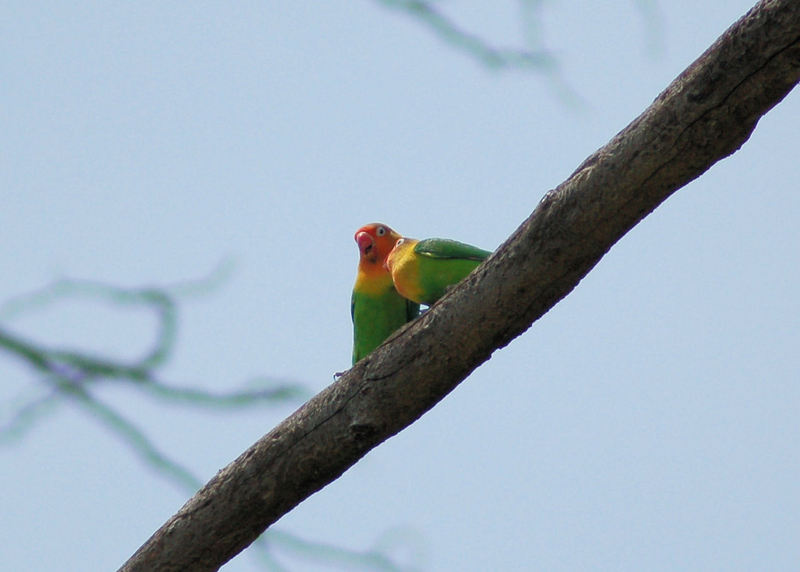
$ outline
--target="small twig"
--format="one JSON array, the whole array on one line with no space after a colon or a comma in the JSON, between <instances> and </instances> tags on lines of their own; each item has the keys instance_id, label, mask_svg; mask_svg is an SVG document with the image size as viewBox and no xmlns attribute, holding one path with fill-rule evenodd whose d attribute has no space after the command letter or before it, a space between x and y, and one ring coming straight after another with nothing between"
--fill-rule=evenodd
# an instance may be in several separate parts
<instances>
[{"instance_id":1,"label":"small twig","mask_svg":"<svg viewBox=\"0 0 800 572\"><path fill-rule=\"evenodd\" d=\"M397 565L386 555L374 550L360 551L351 550L328 544L305 540L295 535L275 530L269 530L258 538L267 541L259 545L259 556L270 566L281 566L269 551L269 543L273 541L282 549L287 549L305 558L327 563L338 563L350 571L356 568L392 572L399 572L406 569Z\"/></svg>"},{"instance_id":2,"label":"small twig","mask_svg":"<svg viewBox=\"0 0 800 572\"><path fill-rule=\"evenodd\" d=\"M53 411L61 397L60 393L56 390L51 390L46 394L33 399L17 408L6 424L0 424L0 444L20 439L27 433L38 420L46 414Z\"/></svg>"},{"instance_id":3,"label":"small twig","mask_svg":"<svg viewBox=\"0 0 800 572\"><path fill-rule=\"evenodd\" d=\"M534 68L551 73L555 70L556 60L549 52L543 49L509 49L495 47L475 34L461 28L439 10L430 2L419 0L379 0L384 6L405 12L427 26L446 43L470 55L488 68L497 69L514 67L519 68Z\"/></svg>"},{"instance_id":4,"label":"small twig","mask_svg":"<svg viewBox=\"0 0 800 572\"><path fill-rule=\"evenodd\" d=\"M160 382L153 381L143 385L143 389L159 397L178 402L188 403L192 405L216 408L225 408L253 406L265 401L283 401L291 399L306 399L311 394L299 384L289 383L261 389L232 391L227 393L212 393L199 388L183 387L173 387Z\"/></svg>"},{"instance_id":5,"label":"small twig","mask_svg":"<svg viewBox=\"0 0 800 572\"><path fill-rule=\"evenodd\" d=\"M109 406L99 401L89 393L81 382L71 383L64 383L64 380L60 380L63 390L128 445L144 462L158 473L165 476L182 487L193 491L199 488L202 482L187 469L160 452L153 442L133 423Z\"/></svg>"}]
</instances>

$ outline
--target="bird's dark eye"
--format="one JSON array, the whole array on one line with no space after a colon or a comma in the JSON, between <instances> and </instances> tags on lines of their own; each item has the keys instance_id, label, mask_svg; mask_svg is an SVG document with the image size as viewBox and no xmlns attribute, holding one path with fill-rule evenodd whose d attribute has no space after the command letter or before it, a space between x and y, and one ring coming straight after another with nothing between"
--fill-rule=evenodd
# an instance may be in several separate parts
<instances>
[{"instance_id":1,"label":"bird's dark eye","mask_svg":"<svg viewBox=\"0 0 800 572\"><path fill-rule=\"evenodd\" d=\"M400 240L399 238L395 244L395 246L398 246L404 243L404 239L402 237Z\"/></svg>"},{"instance_id":2,"label":"bird's dark eye","mask_svg":"<svg viewBox=\"0 0 800 572\"><path fill-rule=\"evenodd\" d=\"M377 226L376 232L377 236L382 236L386 234L386 230L384 227L380 226L378 228Z\"/></svg>"}]
</instances>

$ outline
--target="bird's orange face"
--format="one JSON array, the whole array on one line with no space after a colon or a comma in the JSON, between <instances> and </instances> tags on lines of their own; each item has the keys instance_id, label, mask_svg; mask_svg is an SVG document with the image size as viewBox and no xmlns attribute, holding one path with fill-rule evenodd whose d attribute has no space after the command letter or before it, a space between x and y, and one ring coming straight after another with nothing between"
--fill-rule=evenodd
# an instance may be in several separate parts
<instances>
[{"instance_id":1,"label":"bird's orange face","mask_svg":"<svg viewBox=\"0 0 800 572\"><path fill-rule=\"evenodd\" d=\"M354 237L360 252L360 266L366 265L373 266L377 269L385 272L384 264L389 253L401 236L385 224L377 223L372 223L362 227L356 232Z\"/></svg>"}]
</instances>

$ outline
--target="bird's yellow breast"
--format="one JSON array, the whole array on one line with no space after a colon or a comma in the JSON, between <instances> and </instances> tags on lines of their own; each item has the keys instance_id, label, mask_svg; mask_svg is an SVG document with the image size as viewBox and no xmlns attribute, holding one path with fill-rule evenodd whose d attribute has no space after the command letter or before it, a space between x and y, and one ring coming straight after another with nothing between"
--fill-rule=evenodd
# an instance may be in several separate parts
<instances>
[{"instance_id":1,"label":"bird's yellow breast","mask_svg":"<svg viewBox=\"0 0 800 572\"><path fill-rule=\"evenodd\" d=\"M390 253L391 274L395 288L401 296L418 303L422 294L420 282L419 262L418 256L414 251L414 246L417 241L405 243L398 246Z\"/></svg>"},{"instance_id":2,"label":"bird's yellow breast","mask_svg":"<svg viewBox=\"0 0 800 572\"><path fill-rule=\"evenodd\" d=\"M354 289L360 293L374 297L380 296L384 294L393 287L391 275L384 270L372 272L365 271L360 267L356 279Z\"/></svg>"}]
</instances>

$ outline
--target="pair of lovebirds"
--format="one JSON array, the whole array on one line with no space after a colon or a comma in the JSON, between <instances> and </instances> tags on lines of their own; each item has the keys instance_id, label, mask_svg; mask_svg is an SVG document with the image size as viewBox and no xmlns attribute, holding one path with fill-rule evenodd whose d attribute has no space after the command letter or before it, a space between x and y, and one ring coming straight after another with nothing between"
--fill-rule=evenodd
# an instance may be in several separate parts
<instances>
[{"instance_id":1,"label":"pair of lovebirds","mask_svg":"<svg viewBox=\"0 0 800 572\"><path fill-rule=\"evenodd\" d=\"M490 255L489 251L452 240L436 238L421 240L403 237L385 224L371 223L360 228L355 234L360 256L357 276L351 300L351 313L354 331L353 364L374 350L396 329L419 315L420 304L431 305L444 295L448 288L462 280Z\"/></svg>"}]
</instances>

